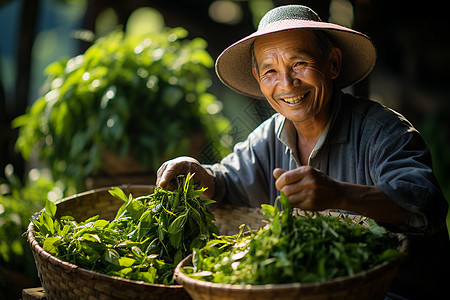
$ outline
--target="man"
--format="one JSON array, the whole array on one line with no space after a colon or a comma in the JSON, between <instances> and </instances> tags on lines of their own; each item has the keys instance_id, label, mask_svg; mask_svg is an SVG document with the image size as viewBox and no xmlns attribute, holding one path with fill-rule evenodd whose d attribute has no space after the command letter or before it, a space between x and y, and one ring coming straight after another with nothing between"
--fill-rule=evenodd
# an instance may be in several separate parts
<instances>
[{"instance_id":1,"label":"man","mask_svg":"<svg viewBox=\"0 0 450 300\"><path fill-rule=\"evenodd\" d=\"M264 122L248 136L247 140L236 145L233 152L216 165L202 165L193 158L181 157L164 163L158 171L157 185L166 186L180 173L192 172L203 187L209 187L203 196L222 202L258 207L263 203L272 203L280 192L285 193L293 206L310 211L320 211L331 209L346 211L370 217L390 230L407 234L411 244L409 258L402 266L392 287L390 297L423 298L431 299L442 295L444 280L448 279L450 248L445 221L448 205L433 174L430 152L417 130L401 115L375 102L343 94L340 89L364 79L373 68L376 56L375 48L367 36L342 26L323 22L311 9L297 4L274 8L263 17L256 32L231 45L217 58L216 69L219 78L230 88L247 96L266 99L278 113Z\"/></svg>"}]
</instances>

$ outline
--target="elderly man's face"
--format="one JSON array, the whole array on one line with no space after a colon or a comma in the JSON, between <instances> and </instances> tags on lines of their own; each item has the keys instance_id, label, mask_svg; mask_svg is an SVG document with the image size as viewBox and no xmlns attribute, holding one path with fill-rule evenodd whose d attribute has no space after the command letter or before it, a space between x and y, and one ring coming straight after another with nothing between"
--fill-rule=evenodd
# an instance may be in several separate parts
<instances>
[{"instance_id":1,"label":"elderly man's face","mask_svg":"<svg viewBox=\"0 0 450 300\"><path fill-rule=\"evenodd\" d=\"M320 53L313 30L295 30L287 31L258 38L255 42L254 49L258 69L253 69L254 76L259 83L262 92L273 108L293 122L301 122L318 118L319 114L326 108L330 100L332 92L332 80L338 76L340 68L341 52L337 47L332 50L328 58L324 58Z\"/></svg>"}]
</instances>

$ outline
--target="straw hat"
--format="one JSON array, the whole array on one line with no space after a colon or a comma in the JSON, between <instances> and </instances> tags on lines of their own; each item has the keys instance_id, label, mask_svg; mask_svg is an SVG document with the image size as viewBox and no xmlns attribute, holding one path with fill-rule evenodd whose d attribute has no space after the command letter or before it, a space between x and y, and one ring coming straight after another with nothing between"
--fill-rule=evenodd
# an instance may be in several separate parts
<instances>
[{"instance_id":1,"label":"straw hat","mask_svg":"<svg viewBox=\"0 0 450 300\"><path fill-rule=\"evenodd\" d=\"M237 92L253 98L264 98L257 82L252 75L251 46L255 39L261 36L288 30L303 29L323 30L328 34L334 45L340 48L343 55L340 75L335 80L336 85L341 88L357 83L366 77L374 67L376 59L376 51L374 46L369 37L357 31L336 24L323 22L315 12L306 6L298 5L287 5L275 8L271 10L261 19L257 31L238 41L227 48L221 53L216 62L216 72L221 81L226 85Z\"/></svg>"}]
</instances>

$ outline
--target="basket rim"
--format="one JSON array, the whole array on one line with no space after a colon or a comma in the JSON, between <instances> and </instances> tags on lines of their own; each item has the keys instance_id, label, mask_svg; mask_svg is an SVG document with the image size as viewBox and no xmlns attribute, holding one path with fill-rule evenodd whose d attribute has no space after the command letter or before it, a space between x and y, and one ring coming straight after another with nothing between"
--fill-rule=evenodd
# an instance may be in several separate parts
<instances>
[{"instance_id":1,"label":"basket rim","mask_svg":"<svg viewBox=\"0 0 450 300\"><path fill-rule=\"evenodd\" d=\"M183 288L183 286L179 284L168 285L148 283L144 281L133 280L124 278L117 276L113 276L90 270L60 259L45 251L37 241L34 235L35 227L32 221L30 222L27 229L27 239L33 251L41 258L53 264L61 267L66 273L75 272L79 272L84 276L95 279L106 280L104 281L122 282L125 284L134 284L140 286L157 287L161 288L178 289ZM55 204L57 205L63 202L69 201L79 197L103 191L111 190L111 187L104 187L75 194L56 201ZM118 186L123 189L144 188L149 188L156 187L153 185L132 185L126 184ZM43 212L43 209L39 212L38 213Z\"/></svg>"},{"instance_id":2,"label":"basket rim","mask_svg":"<svg viewBox=\"0 0 450 300\"><path fill-rule=\"evenodd\" d=\"M301 288L303 289L314 290L339 286L353 282L355 283L380 273L387 275L390 273L387 270L396 268L406 259L407 253L408 242L405 235L397 234L401 243L399 249L404 255L381 263L369 269L358 272L353 275L342 276L322 282L315 282L303 283L299 282L276 284L253 285L249 284L242 285L238 284L234 284L216 283L192 278L181 271L181 268L187 264L192 263L192 254L183 259L176 267L173 275L176 281L184 286L193 286L211 289L226 291L265 291L269 289L274 292Z\"/></svg>"}]
</instances>

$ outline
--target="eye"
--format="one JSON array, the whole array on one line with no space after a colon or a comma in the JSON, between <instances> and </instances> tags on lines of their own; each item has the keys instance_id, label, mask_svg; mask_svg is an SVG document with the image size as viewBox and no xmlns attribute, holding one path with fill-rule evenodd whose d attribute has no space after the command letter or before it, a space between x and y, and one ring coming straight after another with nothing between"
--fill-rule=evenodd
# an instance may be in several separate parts
<instances>
[{"instance_id":1,"label":"eye","mask_svg":"<svg viewBox=\"0 0 450 300\"><path fill-rule=\"evenodd\" d=\"M276 73L275 69L270 69L266 71L265 70L264 75L268 75L274 73Z\"/></svg>"},{"instance_id":2,"label":"eye","mask_svg":"<svg viewBox=\"0 0 450 300\"><path fill-rule=\"evenodd\" d=\"M301 67L307 64L305 61L299 61L295 63L294 67Z\"/></svg>"}]
</instances>

